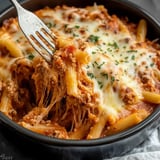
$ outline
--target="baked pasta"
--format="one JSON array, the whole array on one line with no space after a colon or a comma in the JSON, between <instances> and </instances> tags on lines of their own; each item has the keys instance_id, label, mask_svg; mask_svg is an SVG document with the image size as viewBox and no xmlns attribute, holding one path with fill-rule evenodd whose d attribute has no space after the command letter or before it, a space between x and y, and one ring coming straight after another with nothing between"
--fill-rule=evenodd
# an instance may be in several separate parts
<instances>
[{"instance_id":1,"label":"baked pasta","mask_svg":"<svg viewBox=\"0 0 160 160\"><path fill-rule=\"evenodd\" d=\"M20 125L32 131L48 136L65 139L94 139L115 134L132 127L139 123L152 113L155 108L160 104L160 46L156 40L151 41L146 38L147 30L147 25L146 20L142 19L137 23L130 22L127 17L120 18L116 15L110 15L103 5L95 5L84 8L71 7L67 6L58 6L54 8L47 7L37 11L35 13L53 32L56 36L56 50L52 58L51 63L48 63L40 56L35 51L24 36L20 29L16 18L12 18L5 20L0 30L0 110L11 119Z\"/></svg>"}]
</instances>

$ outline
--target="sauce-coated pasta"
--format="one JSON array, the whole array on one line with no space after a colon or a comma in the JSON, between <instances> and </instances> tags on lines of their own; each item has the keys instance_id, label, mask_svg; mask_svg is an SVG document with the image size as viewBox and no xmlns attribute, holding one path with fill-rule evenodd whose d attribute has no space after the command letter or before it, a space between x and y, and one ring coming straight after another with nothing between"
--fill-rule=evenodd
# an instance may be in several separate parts
<instances>
[{"instance_id":1,"label":"sauce-coated pasta","mask_svg":"<svg viewBox=\"0 0 160 160\"><path fill-rule=\"evenodd\" d=\"M109 15L106 8L100 5L95 5L84 8L80 8L64 6L58 6L54 8L45 8L35 12L53 32L57 38L57 49L53 56L50 64L40 57L28 42L21 31L16 18L11 18L5 21L0 29L0 110L15 122L24 127L35 132L48 136L67 139L92 139L112 135L129 128L139 123L152 113L155 107L160 104L160 48L159 44L146 38L147 30L147 24L145 20L140 20L138 24L132 23L126 18L121 19L115 15Z\"/></svg>"}]
</instances>

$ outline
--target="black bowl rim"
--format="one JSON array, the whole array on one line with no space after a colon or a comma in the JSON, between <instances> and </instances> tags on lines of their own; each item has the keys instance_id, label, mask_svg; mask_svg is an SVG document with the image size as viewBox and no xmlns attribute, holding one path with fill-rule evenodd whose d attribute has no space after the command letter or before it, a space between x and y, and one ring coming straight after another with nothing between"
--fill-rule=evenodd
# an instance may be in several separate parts
<instances>
[{"instance_id":1,"label":"black bowl rim","mask_svg":"<svg viewBox=\"0 0 160 160\"><path fill-rule=\"evenodd\" d=\"M5 115L0 111L0 120L1 124L12 130L12 129L17 133L25 137L30 138L35 141L37 141L44 144L62 146L92 146L106 144L112 143L116 141L120 141L120 140L135 134L145 128L151 123L157 119L160 115L160 106L158 106L152 114L140 123L135 126L131 128L121 132L114 135L109 136L101 138L88 140L74 140L60 139L52 137L45 136L31 131L21 126L14 122ZM139 14L145 17L151 22L158 28L160 28L160 24L157 19L144 9L132 2L124 0L118 1L120 0L109 0L112 1L114 3L118 3L119 5L123 5L124 7L131 8L136 12L139 12ZM0 19L14 9L13 7L10 7L2 13L0 15ZM30 0L26 0L21 4L24 6L29 2L30 2Z\"/></svg>"}]
</instances>

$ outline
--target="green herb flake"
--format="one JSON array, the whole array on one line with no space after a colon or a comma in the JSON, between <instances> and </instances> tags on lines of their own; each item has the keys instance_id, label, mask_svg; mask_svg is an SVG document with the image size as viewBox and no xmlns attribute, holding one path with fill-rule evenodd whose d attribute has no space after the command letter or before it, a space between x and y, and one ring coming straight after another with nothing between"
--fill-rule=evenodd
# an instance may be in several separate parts
<instances>
[{"instance_id":1,"label":"green herb flake","mask_svg":"<svg viewBox=\"0 0 160 160\"><path fill-rule=\"evenodd\" d=\"M93 62L92 64L93 68L95 68L95 64Z\"/></svg>"},{"instance_id":2,"label":"green herb flake","mask_svg":"<svg viewBox=\"0 0 160 160\"><path fill-rule=\"evenodd\" d=\"M128 50L127 53L133 53L134 51L134 53L138 51L136 50Z\"/></svg>"},{"instance_id":3,"label":"green herb flake","mask_svg":"<svg viewBox=\"0 0 160 160\"><path fill-rule=\"evenodd\" d=\"M113 43L108 43L108 46L110 46L114 48L115 49L119 49L119 48L118 44L114 41Z\"/></svg>"},{"instance_id":4,"label":"green herb flake","mask_svg":"<svg viewBox=\"0 0 160 160\"><path fill-rule=\"evenodd\" d=\"M111 48L107 48L108 53L109 52L112 52L112 49Z\"/></svg>"},{"instance_id":5,"label":"green herb flake","mask_svg":"<svg viewBox=\"0 0 160 160\"><path fill-rule=\"evenodd\" d=\"M93 42L91 43L95 43L98 42L99 38L100 37L93 35L91 35L88 37L88 41Z\"/></svg>"},{"instance_id":6,"label":"green herb flake","mask_svg":"<svg viewBox=\"0 0 160 160\"><path fill-rule=\"evenodd\" d=\"M111 83L113 83L115 81L115 77L113 76L111 76Z\"/></svg>"},{"instance_id":7,"label":"green herb flake","mask_svg":"<svg viewBox=\"0 0 160 160\"><path fill-rule=\"evenodd\" d=\"M52 28L53 26L54 25L50 22L46 24L48 28Z\"/></svg>"},{"instance_id":8,"label":"green herb flake","mask_svg":"<svg viewBox=\"0 0 160 160\"><path fill-rule=\"evenodd\" d=\"M17 38L16 42L20 43L20 40L18 39Z\"/></svg>"},{"instance_id":9,"label":"green herb flake","mask_svg":"<svg viewBox=\"0 0 160 160\"><path fill-rule=\"evenodd\" d=\"M104 88L103 87L103 83L101 81L97 81L98 84L100 89Z\"/></svg>"},{"instance_id":10,"label":"green herb flake","mask_svg":"<svg viewBox=\"0 0 160 160\"><path fill-rule=\"evenodd\" d=\"M74 33L73 32L73 37L79 37L79 35Z\"/></svg>"},{"instance_id":11,"label":"green herb flake","mask_svg":"<svg viewBox=\"0 0 160 160\"><path fill-rule=\"evenodd\" d=\"M94 51L92 51L92 54L96 54L96 52Z\"/></svg>"},{"instance_id":12,"label":"green herb flake","mask_svg":"<svg viewBox=\"0 0 160 160\"><path fill-rule=\"evenodd\" d=\"M119 61L117 60L115 60L115 65L118 65L119 63Z\"/></svg>"},{"instance_id":13,"label":"green herb flake","mask_svg":"<svg viewBox=\"0 0 160 160\"><path fill-rule=\"evenodd\" d=\"M126 49L126 46L123 46L123 49Z\"/></svg>"},{"instance_id":14,"label":"green herb flake","mask_svg":"<svg viewBox=\"0 0 160 160\"><path fill-rule=\"evenodd\" d=\"M106 73L100 73L102 77L103 76L107 81L108 79L108 74Z\"/></svg>"},{"instance_id":15,"label":"green herb flake","mask_svg":"<svg viewBox=\"0 0 160 160\"><path fill-rule=\"evenodd\" d=\"M68 24L66 24L65 23L64 28L67 28L68 26Z\"/></svg>"},{"instance_id":16,"label":"green herb flake","mask_svg":"<svg viewBox=\"0 0 160 160\"><path fill-rule=\"evenodd\" d=\"M135 60L135 55L132 55L131 59L134 60Z\"/></svg>"},{"instance_id":17,"label":"green herb flake","mask_svg":"<svg viewBox=\"0 0 160 160\"><path fill-rule=\"evenodd\" d=\"M77 25L76 26L75 24L75 28L78 29L81 27Z\"/></svg>"},{"instance_id":18,"label":"green herb flake","mask_svg":"<svg viewBox=\"0 0 160 160\"><path fill-rule=\"evenodd\" d=\"M150 66L153 67L154 65L154 63L151 63Z\"/></svg>"},{"instance_id":19,"label":"green herb flake","mask_svg":"<svg viewBox=\"0 0 160 160\"><path fill-rule=\"evenodd\" d=\"M95 77L93 73L89 72L86 74L92 79Z\"/></svg>"},{"instance_id":20,"label":"green herb flake","mask_svg":"<svg viewBox=\"0 0 160 160\"><path fill-rule=\"evenodd\" d=\"M89 69L91 67L88 65L87 64L86 69Z\"/></svg>"},{"instance_id":21,"label":"green herb flake","mask_svg":"<svg viewBox=\"0 0 160 160\"><path fill-rule=\"evenodd\" d=\"M29 54L28 57L29 60L33 60L34 57L36 57L32 54Z\"/></svg>"},{"instance_id":22,"label":"green herb flake","mask_svg":"<svg viewBox=\"0 0 160 160\"><path fill-rule=\"evenodd\" d=\"M101 64L97 66L98 69L102 69L101 68L105 63L106 62L102 62Z\"/></svg>"},{"instance_id":23,"label":"green herb flake","mask_svg":"<svg viewBox=\"0 0 160 160\"><path fill-rule=\"evenodd\" d=\"M94 61L94 64L98 65L97 61Z\"/></svg>"}]
</instances>

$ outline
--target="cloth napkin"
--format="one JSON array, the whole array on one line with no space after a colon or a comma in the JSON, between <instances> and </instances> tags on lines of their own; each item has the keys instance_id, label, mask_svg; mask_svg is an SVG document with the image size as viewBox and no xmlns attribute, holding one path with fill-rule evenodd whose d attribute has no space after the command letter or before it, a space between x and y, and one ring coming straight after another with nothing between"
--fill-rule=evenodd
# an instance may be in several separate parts
<instances>
[{"instance_id":1,"label":"cloth napkin","mask_svg":"<svg viewBox=\"0 0 160 160\"><path fill-rule=\"evenodd\" d=\"M151 134L152 135L148 137L148 139L144 140L146 141L142 143L142 144L135 148L131 151L126 154L126 155L118 157L111 158L109 159L104 159L107 160L160 160L160 128L157 129Z\"/></svg>"}]
</instances>

